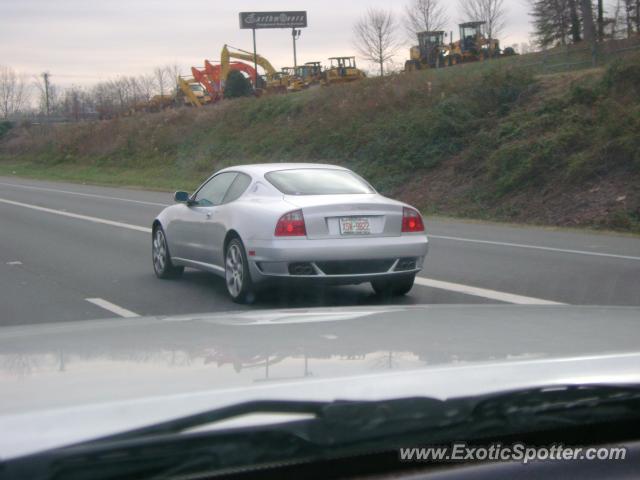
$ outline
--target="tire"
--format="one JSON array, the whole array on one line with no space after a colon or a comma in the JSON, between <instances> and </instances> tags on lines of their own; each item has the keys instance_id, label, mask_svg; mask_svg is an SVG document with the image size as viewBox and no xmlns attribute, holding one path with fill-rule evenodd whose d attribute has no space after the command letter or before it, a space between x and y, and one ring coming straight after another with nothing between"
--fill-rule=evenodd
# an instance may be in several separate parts
<instances>
[{"instance_id":1,"label":"tire","mask_svg":"<svg viewBox=\"0 0 640 480\"><path fill-rule=\"evenodd\" d=\"M180 266L174 266L172 262L166 239L166 236L161 226L157 226L153 231L152 242L152 258L154 271L157 277L161 279L170 279L180 277L184 271L184 267Z\"/></svg>"},{"instance_id":2,"label":"tire","mask_svg":"<svg viewBox=\"0 0 640 480\"><path fill-rule=\"evenodd\" d=\"M240 239L236 237L230 240L225 250L225 284L229 295L235 303L245 304L252 303L255 299L255 294L249 270L249 265L244 247Z\"/></svg>"},{"instance_id":3,"label":"tire","mask_svg":"<svg viewBox=\"0 0 640 480\"><path fill-rule=\"evenodd\" d=\"M412 274L388 279L375 280L370 283L377 295L388 296L402 296L407 294L412 289L415 278L415 274Z\"/></svg>"}]
</instances>

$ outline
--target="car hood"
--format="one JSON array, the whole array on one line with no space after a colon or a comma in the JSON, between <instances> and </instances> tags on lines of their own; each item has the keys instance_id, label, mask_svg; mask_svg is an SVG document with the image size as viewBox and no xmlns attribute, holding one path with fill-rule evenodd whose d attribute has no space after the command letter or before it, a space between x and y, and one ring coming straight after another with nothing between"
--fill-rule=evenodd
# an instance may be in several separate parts
<instances>
[{"instance_id":1,"label":"car hood","mask_svg":"<svg viewBox=\"0 0 640 480\"><path fill-rule=\"evenodd\" d=\"M103 320L0 328L0 457L9 457L100 436L199 411L250 400L269 399L332 400L339 399L372 400L413 396L450 397L558 383L640 383L640 307L605 307L470 305L452 306L367 307L253 311L182 316Z\"/></svg>"}]
</instances>

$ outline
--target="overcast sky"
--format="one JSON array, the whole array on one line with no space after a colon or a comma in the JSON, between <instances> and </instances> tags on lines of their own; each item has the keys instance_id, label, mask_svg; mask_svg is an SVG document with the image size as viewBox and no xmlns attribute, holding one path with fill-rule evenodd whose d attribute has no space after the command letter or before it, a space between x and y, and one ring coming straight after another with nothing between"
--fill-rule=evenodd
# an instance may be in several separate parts
<instances>
[{"instance_id":1,"label":"overcast sky","mask_svg":"<svg viewBox=\"0 0 640 480\"><path fill-rule=\"evenodd\" d=\"M217 60L223 43L251 50L251 31L239 29L238 11L308 10L309 25L298 42L298 63L316 60L325 62L329 56L354 55L352 25L370 7L390 8L400 16L408 0L240 0L231 1L209 0L0 0L0 64L10 66L29 75L34 75L46 70L52 74L53 81L60 85L78 84L83 85L122 75L135 75L151 72L154 66L177 63L187 74L191 65L202 66L204 59ZM290 30L258 30L258 52L268 58L277 68L294 64ZM507 25L500 37L503 46L529 41L530 29L527 0L504 0L507 11ZM461 20L456 8L457 0L441 1L447 8L450 21L447 30L454 30L454 40L458 37L456 24ZM402 64L409 53L402 47L395 60Z\"/></svg>"}]
</instances>

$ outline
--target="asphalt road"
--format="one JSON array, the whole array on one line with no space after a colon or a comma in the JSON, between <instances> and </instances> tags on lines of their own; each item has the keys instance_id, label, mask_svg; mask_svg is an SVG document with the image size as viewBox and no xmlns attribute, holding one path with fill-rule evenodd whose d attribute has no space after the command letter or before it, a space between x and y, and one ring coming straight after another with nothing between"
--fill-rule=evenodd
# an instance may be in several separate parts
<instances>
[{"instance_id":1,"label":"asphalt road","mask_svg":"<svg viewBox=\"0 0 640 480\"><path fill-rule=\"evenodd\" d=\"M444 303L558 303L604 305L640 305L640 238L557 230L425 219L431 244L426 266L411 293L401 299L385 300L375 297L369 285L303 290L276 291L249 307L234 304L227 298L223 280L210 274L190 270L178 281L162 281L155 278L151 264L149 227L155 215L172 202L171 194L0 177L0 325L83 320L118 316L183 314L253 308L374 305L390 302L401 304Z\"/></svg>"}]
</instances>

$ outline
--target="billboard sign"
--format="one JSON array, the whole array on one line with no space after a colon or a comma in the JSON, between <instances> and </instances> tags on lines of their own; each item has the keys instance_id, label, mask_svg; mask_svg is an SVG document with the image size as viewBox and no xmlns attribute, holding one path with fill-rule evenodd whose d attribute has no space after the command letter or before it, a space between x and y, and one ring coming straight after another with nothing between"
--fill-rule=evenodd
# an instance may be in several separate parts
<instances>
[{"instance_id":1,"label":"billboard sign","mask_svg":"<svg viewBox=\"0 0 640 480\"><path fill-rule=\"evenodd\" d=\"M276 12L242 12L239 14L240 20L240 29L257 29L280 28L302 28L307 27L307 11L278 11Z\"/></svg>"}]
</instances>

